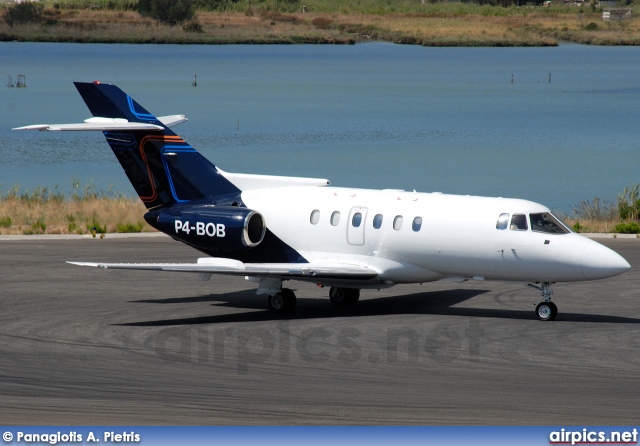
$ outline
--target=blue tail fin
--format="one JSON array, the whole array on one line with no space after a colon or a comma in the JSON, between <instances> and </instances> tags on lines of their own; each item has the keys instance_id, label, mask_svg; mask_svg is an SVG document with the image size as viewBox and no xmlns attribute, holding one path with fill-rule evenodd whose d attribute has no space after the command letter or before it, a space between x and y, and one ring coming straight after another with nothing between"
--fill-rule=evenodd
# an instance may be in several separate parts
<instances>
[{"instance_id":1,"label":"blue tail fin","mask_svg":"<svg viewBox=\"0 0 640 446\"><path fill-rule=\"evenodd\" d=\"M120 89L113 85L94 83L74 83L94 117L125 119L130 122L137 122L162 126L164 130L121 130L104 132L106 139L140 198L149 209L197 200L208 199L225 202L239 201L240 190L225 178L214 165Z\"/></svg>"}]
</instances>

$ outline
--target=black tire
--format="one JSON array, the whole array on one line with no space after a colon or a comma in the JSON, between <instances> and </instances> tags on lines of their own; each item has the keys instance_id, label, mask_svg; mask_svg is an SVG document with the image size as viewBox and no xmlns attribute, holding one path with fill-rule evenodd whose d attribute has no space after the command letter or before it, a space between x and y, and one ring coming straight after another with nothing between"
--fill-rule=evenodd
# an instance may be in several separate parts
<instances>
[{"instance_id":1,"label":"black tire","mask_svg":"<svg viewBox=\"0 0 640 446\"><path fill-rule=\"evenodd\" d=\"M557 306L552 302L540 302L536 307L536 315L540 321L547 321L554 320L558 313Z\"/></svg>"},{"instance_id":2,"label":"black tire","mask_svg":"<svg viewBox=\"0 0 640 446\"><path fill-rule=\"evenodd\" d=\"M295 294L291 289L283 288L281 291L285 298L285 308L284 312L289 312L293 310L296 306L297 302L297 299Z\"/></svg>"},{"instance_id":3,"label":"black tire","mask_svg":"<svg viewBox=\"0 0 640 446\"><path fill-rule=\"evenodd\" d=\"M290 312L295 308L297 301L295 294L292 290L284 288L279 292L272 296L267 296L267 304L269 309L275 312L280 313L286 313Z\"/></svg>"},{"instance_id":4,"label":"black tire","mask_svg":"<svg viewBox=\"0 0 640 446\"><path fill-rule=\"evenodd\" d=\"M352 288L336 288L332 287L330 290L329 296L332 303L338 306L348 306L353 305L359 300L360 290Z\"/></svg>"}]
</instances>

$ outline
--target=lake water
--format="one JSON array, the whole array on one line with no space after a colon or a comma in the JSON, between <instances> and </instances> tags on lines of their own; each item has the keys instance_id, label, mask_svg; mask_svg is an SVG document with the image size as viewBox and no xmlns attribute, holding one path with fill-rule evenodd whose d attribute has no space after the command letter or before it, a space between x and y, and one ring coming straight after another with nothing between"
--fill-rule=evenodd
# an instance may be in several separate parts
<instances>
[{"instance_id":1,"label":"lake water","mask_svg":"<svg viewBox=\"0 0 640 446\"><path fill-rule=\"evenodd\" d=\"M174 130L225 171L328 178L337 186L398 189L526 198L566 212L582 200L597 197L613 199L625 186L640 181L640 47L591 47L569 44L554 48L430 48L379 43L344 46L215 46L0 43L0 155L0 182L4 191L17 182L24 190L40 186L69 190L70 178L96 182L98 189L112 187L129 195L134 192L100 133L11 132L10 128L29 124L79 122L91 116L71 81L99 81L117 84L155 115L184 114L191 120ZM5 88L7 75L26 74L27 89ZM190 86L196 74L198 87Z\"/></svg>"}]
</instances>

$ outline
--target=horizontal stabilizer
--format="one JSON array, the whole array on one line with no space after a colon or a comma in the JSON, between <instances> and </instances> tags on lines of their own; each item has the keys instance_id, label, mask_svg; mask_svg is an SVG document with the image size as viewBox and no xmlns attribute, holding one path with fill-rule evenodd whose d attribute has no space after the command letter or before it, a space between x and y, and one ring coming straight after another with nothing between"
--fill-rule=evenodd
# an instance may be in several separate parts
<instances>
[{"instance_id":1,"label":"horizontal stabilizer","mask_svg":"<svg viewBox=\"0 0 640 446\"><path fill-rule=\"evenodd\" d=\"M295 278L304 280L321 279L346 279L369 280L378 276L377 272L368 268L350 264L322 264L306 263L302 264L282 263L267 263L263 264L253 263L244 263L233 259L217 258L200 258L197 263L108 263L86 262L66 262L74 265L95 267L105 269L123 269L157 271L204 273L245 276L263 276L287 278Z\"/></svg>"},{"instance_id":2,"label":"horizontal stabilizer","mask_svg":"<svg viewBox=\"0 0 640 446\"><path fill-rule=\"evenodd\" d=\"M27 130L50 131L132 131L136 130L147 131L161 131L165 128L159 125L136 122L129 122L128 120L120 118L112 118L94 117L86 120L82 123L68 124L44 124L32 125L15 128L12 130ZM171 115L169 116L159 117L158 120L167 127L172 127L188 120L184 115Z\"/></svg>"},{"instance_id":3,"label":"horizontal stabilizer","mask_svg":"<svg viewBox=\"0 0 640 446\"><path fill-rule=\"evenodd\" d=\"M168 115L170 116L165 116L157 117L158 122L159 121L166 126L170 128L185 122L189 120L184 116L186 115Z\"/></svg>"}]
</instances>

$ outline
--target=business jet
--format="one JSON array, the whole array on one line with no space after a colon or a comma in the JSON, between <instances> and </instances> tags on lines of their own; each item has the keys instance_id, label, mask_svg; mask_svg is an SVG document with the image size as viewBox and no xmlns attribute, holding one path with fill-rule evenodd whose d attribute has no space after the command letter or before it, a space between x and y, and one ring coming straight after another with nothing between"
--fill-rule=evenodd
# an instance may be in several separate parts
<instances>
[{"instance_id":1,"label":"business jet","mask_svg":"<svg viewBox=\"0 0 640 446\"><path fill-rule=\"evenodd\" d=\"M553 320L559 311L551 300L553 283L594 280L612 277L631 269L629 263L614 251L572 231L545 206L521 199L466 196L398 190L373 190L333 187L324 179L229 173L218 168L170 129L188 119L181 115L155 117L115 85L94 83L74 83L93 116L80 124L48 124L20 127L14 130L67 131L101 131L148 211L143 217L152 227L206 254L195 263L130 263L68 262L76 265L104 268L198 273L200 280L209 280L213 274L244 276L257 284L257 293L267 295L267 305L272 311L285 313L295 309L296 295L282 283L293 279L330 287L329 300L338 307L357 303L361 289L382 289L400 284L439 281L457 282L490 280L524 282L540 292L541 297L535 308L537 318L544 321Z\"/></svg>"}]
</instances>

